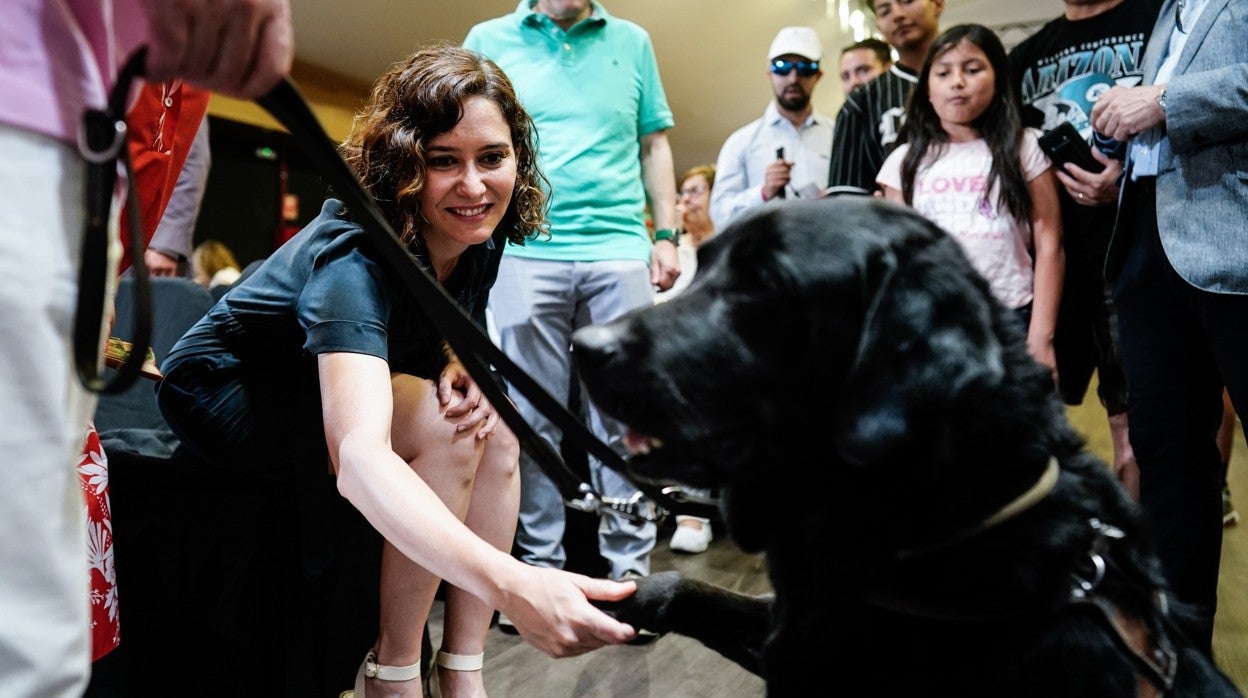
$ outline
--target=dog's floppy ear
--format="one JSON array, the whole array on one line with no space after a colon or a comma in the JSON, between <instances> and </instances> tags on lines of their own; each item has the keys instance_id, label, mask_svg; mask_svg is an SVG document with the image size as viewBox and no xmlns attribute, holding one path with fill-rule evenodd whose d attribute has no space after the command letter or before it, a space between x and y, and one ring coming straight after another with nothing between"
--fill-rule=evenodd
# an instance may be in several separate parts
<instances>
[{"instance_id":1,"label":"dog's floppy ear","mask_svg":"<svg viewBox=\"0 0 1248 698\"><path fill-rule=\"evenodd\" d=\"M1004 374L1003 348L993 329L992 302L959 255L932 255L902 250L902 256L886 245L866 259L862 275L866 311L856 354L848 373L837 418L836 433L839 454L850 463L866 467L912 444L915 439L932 439L931 447L959 412L955 405L1000 382ZM923 249L926 253L955 243L946 239Z\"/></svg>"}]
</instances>

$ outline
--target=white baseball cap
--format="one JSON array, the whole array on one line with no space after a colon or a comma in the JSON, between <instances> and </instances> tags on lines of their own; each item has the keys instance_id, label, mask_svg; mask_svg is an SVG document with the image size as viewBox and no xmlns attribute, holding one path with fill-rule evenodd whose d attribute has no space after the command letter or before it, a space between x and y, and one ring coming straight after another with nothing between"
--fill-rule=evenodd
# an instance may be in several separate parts
<instances>
[{"instance_id":1,"label":"white baseball cap","mask_svg":"<svg viewBox=\"0 0 1248 698\"><path fill-rule=\"evenodd\" d=\"M812 61L819 61L822 57L822 44L814 28L799 26L783 27L773 40L769 50L768 57L769 61L780 56L790 54L797 55Z\"/></svg>"}]
</instances>

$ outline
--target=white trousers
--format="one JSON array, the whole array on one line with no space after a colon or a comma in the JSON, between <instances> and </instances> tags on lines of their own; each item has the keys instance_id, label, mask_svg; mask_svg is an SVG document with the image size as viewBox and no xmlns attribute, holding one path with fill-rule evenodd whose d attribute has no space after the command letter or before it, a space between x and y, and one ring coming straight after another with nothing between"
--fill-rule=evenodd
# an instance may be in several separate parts
<instances>
[{"instance_id":1,"label":"white trousers","mask_svg":"<svg viewBox=\"0 0 1248 698\"><path fill-rule=\"evenodd\" d=\"M95 400L79 386L71 368L70 345L82 232L82 165L73 149L61 142L0 124L0 698L78 697L85 688L90 663L89 593L84 500L75 469Z\"/></svg>"}]
</instances>

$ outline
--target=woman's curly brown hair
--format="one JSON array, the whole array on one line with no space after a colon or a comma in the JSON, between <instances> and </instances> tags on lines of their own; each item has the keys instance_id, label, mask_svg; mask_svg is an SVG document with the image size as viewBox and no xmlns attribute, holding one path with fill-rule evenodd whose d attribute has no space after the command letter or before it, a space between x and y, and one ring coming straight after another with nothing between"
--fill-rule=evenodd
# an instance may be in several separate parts
<instances>
[{"instance_id":1,"label":"woman's curly brown hair","mask_svg":"<svg viewBox=\"0 0 1248 698\"><path fill-rule=\"evenodd\" d=\"M472 97L486 97L498 105L509 127L517 164L517 179L509 206L500 224L510 242L518 244L546 232L547 180L537 166L536 133L531 119L521 105L507 76L496 64L479 54L447 43L426 47L390 67L375 83L365 107L355 117L351 134L338 148L406 244L418 240L423 219L418 198L425 184L427 142L434 137L451 131L462 117L464 104Z\"/></svg>"}]
</instances>

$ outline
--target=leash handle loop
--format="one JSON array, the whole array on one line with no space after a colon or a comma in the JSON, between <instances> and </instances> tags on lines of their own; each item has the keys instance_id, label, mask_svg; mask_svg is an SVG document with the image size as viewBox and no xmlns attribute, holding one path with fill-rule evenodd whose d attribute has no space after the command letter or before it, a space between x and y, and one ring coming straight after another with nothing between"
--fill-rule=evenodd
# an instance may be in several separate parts
<instances>
[{"instance_id":1,"label":"leash handle loop","mask_svg":"<svg viewBox=\"0 0 1248 698\"><path fill-rule=\"evenodd\" d=\"M110 93L106 110L88 110L80 127L78 149L87 164L86 169L84 223L75 315L72 335L75 369L80 383L89 391L104 394L117 394L127 389L138 379L151 339L151 300L149 279L143 258L144 240L134 175L126 145L127 130L124 118L131 84L143 73L146 51L141 48L128 59ZM119 159L128 179L126 203L129 210L128 241L134 281L133 308L133 349L110 380L105 381L100 374L100 344L109 275L116 273L108 259L111 212Z\"/></svg>"},{"instance_id":2,"label":"leash handle loop","mask_svg":"<svg viewBox=\"0 0 1248 698\"><path fill-rule=\"evenodd\" d=\"M92 164L101 164L106 162L115 161L127 135L127 127L124 119L112 119L107 113L96 110L89 110L84 118L84 122L78 125L78 150L83 159ZM100 140L100 134L104 134L111 125L112 138L99 147L94 146L94 141Z\"/></svg>"}]
</instances>

